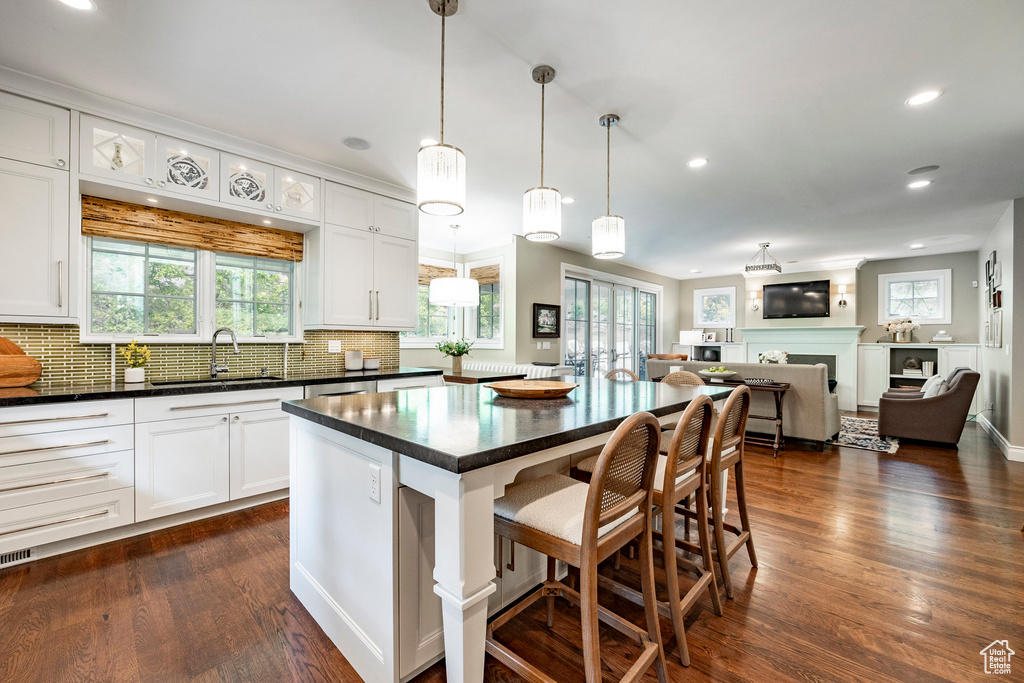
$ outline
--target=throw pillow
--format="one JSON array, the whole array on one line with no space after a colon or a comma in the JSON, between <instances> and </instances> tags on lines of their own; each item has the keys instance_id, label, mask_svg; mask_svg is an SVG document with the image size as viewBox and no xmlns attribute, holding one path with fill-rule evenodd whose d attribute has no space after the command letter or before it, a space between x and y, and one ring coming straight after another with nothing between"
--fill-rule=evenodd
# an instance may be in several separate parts
<instances>
[{"instance_id":1,"label":"throw pillow","mask_svg":"<svg viewBox=\"0 0 1024 683\"><path fill-rule=\"evenodd\" d=\"M925 398L929 398L937 395L939 385L944 382L944 378L940 375L936 374L931 377L923 384L922 389Z\"/></svg>"},{"instance_id":2,"label":"throw pillow","mask_svg":"<svg viewBox=\"0 0 1024 683\"><path fill-rule=\"evenodd\" d=\"M951 387L946 381L942 381L939 385L938 392L937 390L937 395L941 395L949 391Z\"/></svg>"}]
</instances>

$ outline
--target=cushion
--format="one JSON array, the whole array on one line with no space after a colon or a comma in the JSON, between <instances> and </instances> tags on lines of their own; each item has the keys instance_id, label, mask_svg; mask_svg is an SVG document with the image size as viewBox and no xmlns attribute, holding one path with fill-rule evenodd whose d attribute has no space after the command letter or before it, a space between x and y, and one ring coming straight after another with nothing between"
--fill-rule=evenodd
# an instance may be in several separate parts
<instances>
[{"instance_id":1,"label":"cushion","mask_svg":"<svg viewBox=\"0 0 1024 683\"><path fill-rule=\"evenodd\" d=\"M933 386L937 386L939 384L943 381L943 376L936 374L928 378L922 386L921 391L927 394L927 393Z\"/></svg>"},{"instance_id":2,"label":"cushion","mask_svg":"<svg viewBox=\"0 0 1024 683\"><path fill-rule=\"evenodd\" d=\"M494 512L496 516L507 519L577 545L581 545L585 508L590 486L561 474L552 474L509 487L504 495L494 501ZM639 513L635 511L605 525L598 530L598 537L603 536Z\"/></svg>"},{"instance_id":3,"label":"cushion","mask_svg":"<svg viewBox=\"0 0 1024 683\"><path fill-rule=\"evenodd\" d=\"M949 391L951 388L950 384L943 380L939 385L936 395L941 395Z\"/></svg>"},{"instance_id":4,"label":"cushion","mask_svg":"<svg viewBox=\"0 0 1024 683\"><path fill-rule=\"evenodd\" d=\"M947 391L948 391L948 385L945 380L939 377L939 381L931 384L924 392L924 398L931 398ZM942 390L943 386L945 386L946 390Z\"/></svg>"},{"instance_id":5,"label":"cushion","mask_svg":"<svg viewBox=\"0 0 1024 683\"><path fill-rule=\"evenodd\" d=\"M599 455L594 455L583 460L576 464L576 468L581 471L586 473L593 474Z\"/></svg>"}]
</instances>

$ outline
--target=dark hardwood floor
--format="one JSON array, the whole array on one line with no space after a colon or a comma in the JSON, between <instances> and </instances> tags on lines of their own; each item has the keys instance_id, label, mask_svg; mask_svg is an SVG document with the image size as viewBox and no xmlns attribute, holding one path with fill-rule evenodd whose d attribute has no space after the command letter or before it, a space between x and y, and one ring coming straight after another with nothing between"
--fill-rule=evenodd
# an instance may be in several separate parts
<instances>
[{"instance_id":1,"label":"dark hardwood floor","mask_svg":"<svg viewBox=\"0 0 1024 683\"><path fill-rule=\"evenodd\" d=\"M895 455L832 447L820 453L796 443L776 461L764 448L748 448L748 495L760 568L752 570L742 550L732 562L736 599L723 601L724 617L715 617L705 594L686 622L692 667L679 666L670 623L661 621L672 681L966 681L986 679L979 651L994 639L1005 639L1020 653L1024 644L1024 464L1007 462L978 427L970 424L957 452L904 442ZM288 590L288 506L281 502L0 571L0 681L358 681L358 677ZM497 633L499 638L547 669L555 681L583 681L577 613L560 604L554 632L545 627L540 603ZM604 665L618 679L636 650L612 631L601 631ZM602 602L642 624L640 610L602 593ZM489 657L487 681L520 680ZM417 683L444 681L442 664L419 676ZM1013 662L1017 681L1024 676L1024 656Z\"/></svg>"}]
</instances>

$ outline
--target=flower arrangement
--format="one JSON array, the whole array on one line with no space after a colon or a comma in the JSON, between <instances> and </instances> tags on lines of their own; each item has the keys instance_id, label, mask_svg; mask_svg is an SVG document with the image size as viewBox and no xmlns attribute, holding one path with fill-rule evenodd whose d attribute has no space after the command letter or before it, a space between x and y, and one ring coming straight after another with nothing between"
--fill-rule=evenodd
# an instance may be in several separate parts
<instances>
[{"instance_id":1,"label":"flower arrangement","mask_svg":"<svg viewBox=\"0 0 1024 683\"><path fill-rule=\"evenodd\" d=\"M788 364L788 352L779 350L769 350L758 355L758 362L764 364Z\"/></svg>"},{"instance_id":2,"label":"flower arrangement","mask_svg":"<svg viewBox=\"0 0 1024 683\"><path fill-rule=\"evenodd\" d=\"M128 345L120 349L120 353L124 357L129 368L141 368L145 366L150 359L151 353L147 346L139 346L134 339Z\"/></svg>"},{"instance_id":3,"label":"flower arrangement","mask_svg":"<svg viewBox=\"0 0 1024 683\"><path fill-rule=\"evenodd\" d=\"M447 356L452 357L452 371L456 374L461 374L462 370L462 357L470 352L473 343L464 338L457 341L447 340L440 342L436 346L437 350Z\"/></svg>"},{"instance_id":4,"label":"flower arrangement","mask_svg":"<svg viewBox=\"0 0 1024 683\"><path fill-rule=\"evenodd\" d=\"M920 329L920 325L914 322L909 318L897 318L884 323L884 331L891 333L902 333L911 332L915 330Z\"/></svg>"}]
</instances>

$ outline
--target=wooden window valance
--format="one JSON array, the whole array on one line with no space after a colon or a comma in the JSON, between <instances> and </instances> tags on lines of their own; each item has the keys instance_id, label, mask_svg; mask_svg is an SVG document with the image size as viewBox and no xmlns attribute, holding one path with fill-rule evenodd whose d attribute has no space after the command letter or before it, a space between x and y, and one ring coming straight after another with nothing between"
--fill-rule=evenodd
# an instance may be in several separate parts
<instances>
[{"instance_id":1,"label":"wooden window valance","mask_svg":"<svg viewBox=\"0 0 1024 683\"><path fill-rule=\"evenodd\" d=\"M438 278L448 278L455 277L455 271L451 268L422 264L421 262L418 269L418 285L429 285L431 280Z\"/></svg>"},{"instance_id":2,"label":"wooden window valance","mask_svg":"<svg viewBox=\"0 0 1024 683\"><path fill-rule=\"evenodd\" d=\"M496 284L500 282L500 264L493 264L470 269L470 278L477 280L480 285Z\"/></svg>"},{"instance_id":3,"label":"wooden window valance","mask_svg":"<svg viewBox=\"0 0 1024 683\"><path fill-rule=\"evenodd\" d=\"M213 218L83 195L82 200L82 235L141 242L290 261L301 261L303 254L303 235L299 233Z\"/></svg>"}]
</instances>

